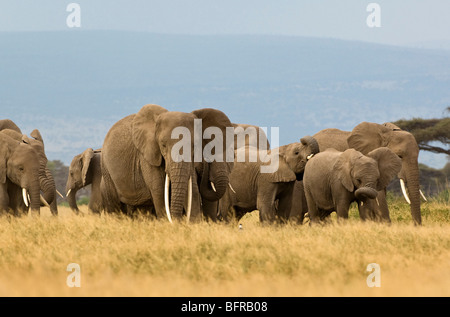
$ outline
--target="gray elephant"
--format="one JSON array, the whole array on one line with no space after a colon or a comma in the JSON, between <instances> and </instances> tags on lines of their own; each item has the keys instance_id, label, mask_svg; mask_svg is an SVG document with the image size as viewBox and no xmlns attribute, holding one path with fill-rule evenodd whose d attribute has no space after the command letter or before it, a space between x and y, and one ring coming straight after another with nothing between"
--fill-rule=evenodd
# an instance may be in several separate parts
<instances>
[{"instance_id":1,"label":"gray elephant","mask_svg":"<svg viewBox=\"0 0 450 317\"><path fill-rule=\"evenodd\" d=\"M349 205L357 200L361 219L365 220L373 218L374 212L366 206L373 206L373 202L376 198L379 191L386 187L389 183L401 169L401 159L392 151L384 146L369 152L366 157L360 152L353 149L348 149L343 152L330 148L314 156L308 163L305 169L303 182L311 223L319 222L335 210L339 220L348 218Z\"/></svg>"},{"instance_id":2,"label":"gray elephant","mask_svg":"<svg viewBox=\"0 0 450 317\"><path fill-rule=\"evenodd\" d=\"M416 140L412 134L399 128L391 123L380 124L367 122L362 122L351 131L344 131L337 129L325 129L312 136L318 141L321 152L328 148L333 148L340 151L344 151L349 148L353 148L365 154L379 147L387 147L400 157L402 162L402 168L397 176L400 178L406 199L410 202L411 213L414 224L419 225L422 223L420 207L420 197L419 172L418 161L419 149ZM379 191L377 198L378 202L374 207L379 219L386 222L390 222L389 210L386 199L386 187ZM292 211L293 217L300 219L308 209L302 202L304 193L300 189L301 186L297 186L294 196L296 209ZM407 197L406 192L408 193L409 197Z\"/></svg>"},{"instance_id":3,"label":"gray elephant","mask_svg":"<svg viewBox=\"0 0 450 317\"><path fill-rule=\"evenodd\" d=\"M202 219L202 202L218 200L222 197L228 185L228 178L233 162L228 163L223 156L221 160L212 160L204 155L205 141L202 137L207 128L217 128L221 131L232 126L227 116L219 110L208 108L197 110L191 113L169 111L158 105L146 105L137 113L126 117L116 123L108 132L104 141L101 160L102 172L101 190L106 211L122 210L128 206L153 205L157 218L163 218L166 214L171 222L172 215L179 220L184 213L195 221ZM216 144L220 149L216 148L218 155L225 155L225 138L221 144ZM195 132L194 126L202 133L201 141ZM180 136L186 134L187 140ZM200 158L196 157L200 153Z\"/></svg>"},{"instance_id":4,"label":"gray elephant","mask_svg":"<svg viewBox=\"0 0 450 317\"><path fill-rule=\"evenodd\" d=\"M7 212L11 210L17 215L26 211L29 207L32 213L39 213L41 201L40 192L39 173L40 167L38 157L38 153L30 146L14 139L4 133L0 133L0 210Z\"/></svg>"},{"instance_id":5,"label":"gray elephant","mask_svg":"<svg viewBox=\"0 0 450 317\"><path fill-rule=\"evenodd\" d=\"M49 205L52 215L58 215L57 200L57 194L55 182L53 176L47 166L48 160L45 153L44 142L39 130L35 129L30 134L31 138L21 133L20 129L16 128L11 124L12 120L2 120L1 126L5 127L6 126L13 127L14 129L9 128L1 130L1 133L5 134L18 141L25 143L34 148L37 153L40 167L39 172L39 180L42 193L44 199Z\"/></svg>"},{"instance_id":6,"label":"gray elephant","mask_svg":"<svg viewBox=\"0 0 450 317\"><path fill-rule=\"evenodd\" d=\"M283 222L287 221L291 207L293 189L296 179L301 179L306 165L307 160L319 151L317 143L312 137L308 136L301 139L301 142L293 143L268 151L266 158L262 151L258 151L254 148L243 148L236 151L234 168L230 176L230 183L232 187L229 188L226 195L220 200L220 213L225 220L229 221L233 219L239 220L243 215L254 210L259 210L259 217L261 222L273 222L276 220ZM267 172L263 172L261 168L268 165L267 158L270 158L269 162L272 163L275 155L278 155L278 167L275 171ZM239 159L239 151L245 151L245 160ZM254 161L250 160L252 154L259 160Z\"/></svg>"},{"instance_id":7,"label":"gray elephant","mask_svg":"<svg viewBox=\"0 0 450 317\"><path fill-rule=\"evenodd\" d=\"M95 150L89 148L84 151L73 158L69 168L69 173L66 185L66 195L70 208L77 214L79 214L79 210L76 201L76 192L89 185L91 185L91 196L90 196L88 208L91 212L99 214L103 208L102 201L102 196L100 190L100 185L102 176L101 169L101 149Z\"/></svg>"}]
</instances>

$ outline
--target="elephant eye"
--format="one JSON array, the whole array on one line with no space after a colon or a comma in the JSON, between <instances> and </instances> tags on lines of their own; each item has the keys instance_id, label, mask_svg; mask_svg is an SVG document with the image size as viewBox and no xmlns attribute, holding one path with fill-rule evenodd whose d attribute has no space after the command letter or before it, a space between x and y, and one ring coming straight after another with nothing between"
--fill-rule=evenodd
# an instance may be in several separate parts
<instances>
[{"instance_id":1,"label":"elephant eye","mask_svg":"<svg viewBox=\"0 0 450 317\"><path fill-rule=\"evenodd\" d=\"M298 155L299 155L299 151L297 151L293 154Z\"/></svg>"},{"instance_id":2,"label":"elephant eye","mask_svg":"<svg viewBox=\"0 0 450 317\"><path fill-rule=\"evenodd\" d=\"M19 171L24 171L24 167L23 166L19 166Z\"/></svg>"}]
</instances>

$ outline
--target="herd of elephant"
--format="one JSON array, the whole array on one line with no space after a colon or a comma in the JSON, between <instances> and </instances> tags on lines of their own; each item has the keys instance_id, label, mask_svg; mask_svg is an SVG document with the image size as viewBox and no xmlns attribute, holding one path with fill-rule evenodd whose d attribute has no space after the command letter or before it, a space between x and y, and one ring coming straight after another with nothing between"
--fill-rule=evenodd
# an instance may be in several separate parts
<instances>
[{"instance_id":1,"label":"herd of elephant","mask_svg":"<svg viewBox=\"0 0 450 317\"><path fill-rule=\"evenodd\" d=\"M94 213L114 213L121 212L131 215L140 210L162 220L198 222L202 220L231 222L238 221L247 213L257 210L262 223L280 223L291 222L303 224L305 216L309 217L311 224L324 222L334 210L339 221L348 218L350 204L356 201L361 220L391 222L386 197L386 186L398 175L405 197L410 204L412 221L417 225L421 224L419 176L418 159L419 149L414 136L391 123L382 124L362 122L351 131L344 131L332 128L325 129L312 136L304 136L299 141L272 149L263 130L255 125L232 123L224 112L211 108L204 108L188 113L168 110L158 105L145 105L136 113L119 120L108 131L101 149L89 148L74 157L70 165L66 188L66 198L74 213L79 214L76 199L76 191L91 184L89 210ZM53 177L47 166L43 139L38 130L33 130L28 138L12 120L0 120L0 210L13 212L17 215L25 212L38 213L41 206L48 206L54 216L58 214L56 199L58 194ZM233 128L235 140L242 137L246 143L234 142L234 161L203 156L200 160L180 160L172 156L179 140L173 137L174 128L184 127L194 139L195 119L201 119L201 133L213 126L225 135L227 128ZM250 154L262 152L272 160L277 155L278 169L269 173L263 173L261 167L268 164L261 154L254 160L249 160ZM215 153L225 154L227 145L224 139L221 144L215 143ZM258 134L254 143L246 133L252 129ZM212 145L203 138L200 142L202 149ZM239 151L244 151L246 160L237 160ZM191 151L186 152L194 157L194 140Z\"/></svg>"}]
</instances>

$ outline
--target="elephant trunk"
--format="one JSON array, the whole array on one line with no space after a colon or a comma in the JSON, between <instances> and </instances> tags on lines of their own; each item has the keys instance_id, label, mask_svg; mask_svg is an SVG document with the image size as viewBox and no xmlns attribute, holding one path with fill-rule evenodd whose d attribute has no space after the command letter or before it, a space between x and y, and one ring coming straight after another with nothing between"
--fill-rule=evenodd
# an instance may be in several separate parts
<instances>
[{"instance_id":1,"label":"elephant trunk","mask_svg":"<svg viewBox=\"0 0 450 317\"><path fill-rule=\"evenodd\" d=\"M217 162L212 163L205 163L204 165L200 187L200 193L203 199L210 201L218 201L225 193L228 187L229 182L229 178L226 167L222 167L222 165Z\"/></svg>"},{"instance_id":2,"label":"elephant trunk","mask_svg":"<svg viewBox=\"0 0 450 317\"><path fill-rule=\"evenodd\" d=\"M40 211L40 206L41 202L40 195L40 187L39 182L37 179L34 181L32 181L26 190L30 200L30 208L32 212L36 212L39 213Z\"/></svg>"},{"instance_id":3,"label":"elephant trunk","mask_svg":"<svg viewBox=\"0 0 450 317\"><path fill-rule=\"evenodd\" d=\"M376 190L370 187L365 186L358 188L355 192L355 196L360 200L369 199L375 199L378 193Z\"/></svg>"},{"instance_id":4,"label":"elephant trunk","mask_svg":"<svg viewBox=\"0 0 450 317\"><path fill-rule=\"evenodd\" d=\"M420 190L419 175L419 171L417 162L412 163L403 163L403 169L401 173L405 178L404 181L405 181L408 194L410 200L411 214L413 220L415 225L421 225L422 223L420 205Z\"/></svg>"},{"instance_id":5,"label":"elephant trunk","mask_svg":"<svg viewBox=\"0 0 450 317\"><path fill-rule=\"evenodd\" d=\"M47 167L41 167L39 171L39 180L41 191L42 189L44 199L50 204L56 199L56 187L54 179L50 171Z\"/></svg>"},{"instance_id":6,"label":"elephant trunk","mask_svg":"<svg viewBox=\"0 0 450 317\"><path fill-rule=\"evenodd\" d=\"M76 196L77 190L73 189L69 189L67 192L67 199L69 206L73 212L74 212L77 214L79 213L79 209L76 202Z\"/></svg>"},{"instance_id":7,"label":"elephant trunk","mask_svg":"<svg viewBox=\"0 0 450 317\"><path fill-rule=\"evenodd\" d=\"M190 164L186 162L180 162L176 163L172 163L175 165L171 167L169 172L171 189L170 200L170 213L176 218L181 218L186 200L186 196L188 193L188 188L189 180L191 175L191 171Z\"/></svg>"},{"instance_id":8,"label":"elephant trunk","mask_svg":"<svg viewBox=\"0 0 450 317\"><path fill-rule=\"evenodd\" d=\"M311 154L315 155L315 154L319 153L319 145L316 139L310 136L306 136L300 139L301 143L305 145L310 147L311 153Z\"/></svg>"}]
</instances>

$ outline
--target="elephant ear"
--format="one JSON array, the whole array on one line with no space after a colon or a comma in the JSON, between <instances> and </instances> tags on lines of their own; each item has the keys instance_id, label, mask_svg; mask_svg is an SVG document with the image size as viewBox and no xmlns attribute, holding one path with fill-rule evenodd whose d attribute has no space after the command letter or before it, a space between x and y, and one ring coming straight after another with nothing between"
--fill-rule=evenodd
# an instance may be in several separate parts
<instances>
[{"instance_id":1,"label":"elephant ear","mask_svg":"<svg viewBox=\"0 0 450 317\"><path fill-rule=\"evenodd\" d=\"M341 154L334 165L334 170L337 174L337 178L346 189L350 192L354 192L354 186L351 174L353 164L356 158L363 155L357 151L353 149L348 149Z\"/></svg>"},{"instance_id":2,"label":"elephant ear","mask_svg":"<svg viewBox=\"0 0 450 317\"><path fill-rule=\"evenodd\" d=\"M43 139L38 129L33 130L30 134L30 136L34 138L34 139L39 141L43 143L44 143Z\"/></svg>"},{"instance_id":3,"label":"elephant ear","mask_svg":"<svg viewBox=\"0 0 450 317\"><path fill-rule=\"evenodd\" d=\"M375 123L366 122L362 122L353 129L350 135L347 139L347 141L349 148L353 148L362 153L366 154L375 149L387 145L386 134L390 129L382 125Z\"/></svg>"},{"instance_id":4,"label":"elephant ear","mask_svg":"<svg viewBox=\"0 0 450 317\"><path fill-rule=\"evenodd\" d=\"M135 146L142 155L144 159L154 166L160 166L162 162L162 155L159 146L155 137L156 129L156 120L160 114L168 111L166 109L158 105L151 104L143 106L139 112L134 117L132 123L132 139Z\"/></svg>"},{"instance_id":5,"label":"elephant ear","mask_svg":"<svg viewBox=\"0 0 450 317\"><path fill-rule=\"evenodd\" d=\"M381 147L374 150L367 154L367 156L372 158L378 162L378 166L380 175L376 188L378 191L384 189L400 171L402 167L402 161L393 151L386 147Z\"/></svg>"},{"instance_id":6,"label":"elephant ear","mask_svg":"<svg viewBox=\"0 0 450 317\"><path fill-rule=\"evenodd\" d=\"M91 148L89 148L83 152L81 156L82 172L82 182L83 186L86 186L87 177L89 168L90 166L91 160L94 156L94 150Z\"/></svg>"},{"instance_id":7,"label":"elephant ear","mask_svg":"<svg viewBox=\"0 0 450 317\"><path fill-rule=\"evenodd\" d=\"M6 183L7 169L7 159L10 155L9 147L7 145L7 141L6 143L3 139L4 136L0 135L0 154L1 152L0 159L0 183L2 184Z\"/></svg>"},{"instance_id":8,"label":"elephant ear","mask_svg":"<svg viewBox=\"0 0 450 317\"><path fill-rule=\"evenodd\" d=\"M283 154L278 153L278 167L276 171L272 173L269 174L269 178L271 182L291 182L296 180L296 176L294 172L291 169L286 162L285 157L285 155Z\"/></svg>"}]
</instances>

